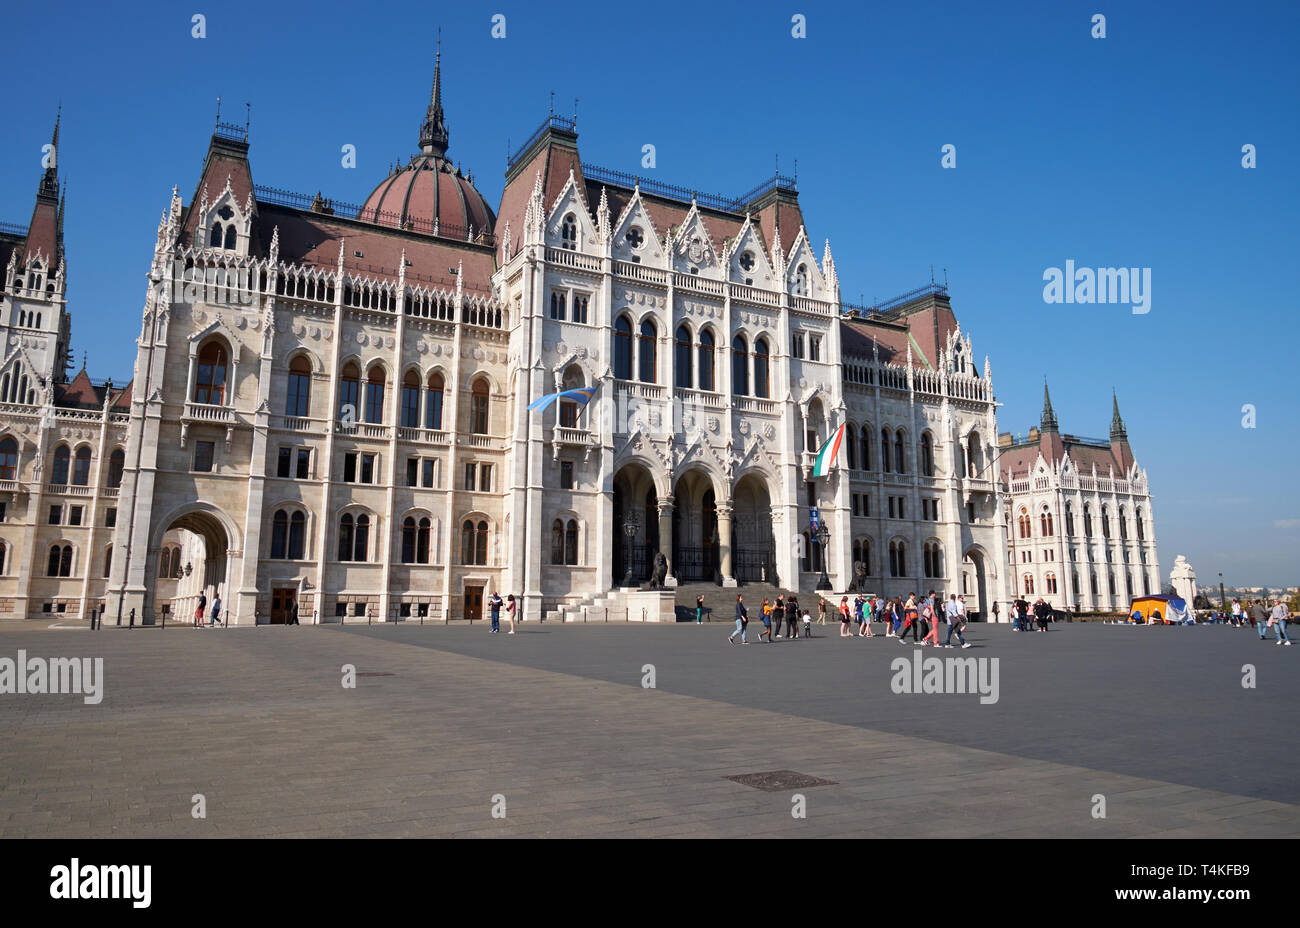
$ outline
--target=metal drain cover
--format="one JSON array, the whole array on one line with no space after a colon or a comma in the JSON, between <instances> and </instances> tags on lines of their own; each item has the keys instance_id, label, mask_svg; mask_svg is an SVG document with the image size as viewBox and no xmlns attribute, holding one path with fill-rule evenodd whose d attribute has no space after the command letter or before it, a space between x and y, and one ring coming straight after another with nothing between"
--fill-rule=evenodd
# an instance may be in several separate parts
<instances>
[{"instance_id":1,"label":"metal drain cover","mask_svg":"<svg viewBox=\"0 0 1300 928\"><path fill-rule=\"evenodd\" d=\"M732 776L725 778L747 786L761 790L774 792L818 786L839 785L835 782L789 770L779 770L777 771L763 772Z\"/></svg>"}]
</instances>

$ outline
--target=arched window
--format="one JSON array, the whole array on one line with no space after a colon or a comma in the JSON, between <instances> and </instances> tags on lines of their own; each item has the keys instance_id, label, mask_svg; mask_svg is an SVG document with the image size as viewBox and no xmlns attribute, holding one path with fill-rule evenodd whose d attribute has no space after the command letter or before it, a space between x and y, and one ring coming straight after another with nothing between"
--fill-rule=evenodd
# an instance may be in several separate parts
<instances>
[{"instance_id":1,"label":"arched window","mask_svg":"<svg viewBox=\"0 0 1300 928\"><path fill-rule=\"evenodd\" d=\"M714 351L715 345L714 338L710 330L702 329L699 334L698 353L698 389L710 391L715 391L714 374Z\"/></svg>"},{"instance_id":2,"label":"arched window","mask_svg":"<svg viewBox=\"0 0 1300 928\"><path fill-rule=\"evenodd\" d=\"M645 318L639 326L638 347L638 380L647 383L656 383L656 339L657 331L653 320Z\"/></svg>"},{"instance_id":3,"label":"arched window","mask_svg":"<svg viewBox=\"0 0 1300 928\"><path fill-rule=\"evenodd\" d=\"M1091 512L1089 504L1085 503L1084 508L1084 533L1086 537L1092 537L1093 533L1093 528Z\"/></svg>"},{"instance_id":4,"label":"arched window","mask_svg":"<svg viewBox=\"0 0 1300 928\"><path fill-rule=\"evenodd\" d=\"M236 229L234 223L227 224L224 237L224 243L223 247L228 250L234 250L236 247Z\"/></svg>"},{"instance_id":5,"label":"arched window","mask_svg":"<svg viewBox=\"0 0 1300 928\"><path fill-rule=\"evenodd\" d=\"M616 379L630 380L632 376L632 328L630 320L625 316L621 316L615 321L614 332L614 371Z\"/></svg>"},{"instance_id":6,"label":"arched window","mask_svg":"<svg viewBox=\"0 0 1300 928\"><path fill-rule=\"evenodd\" d=\"M282 559L286 557L288 529L288 515L286 510L281 509L274 513L272 523L270 557L274 559Z\"/></svg>"},{"instance_id":7,"label":"arched window","mask_svg":"<svg viewBox=\"0 0 1300 928\"><path fill-rule=\"evenodd\" d=\"M0 480L16 480L18 457L18 445L13 437L5 437L0 443Z\"/></svg>"},{"instance_id":8,"label":"arched window","mask_svg":"<svg viewBox=\"0 0 1300 928\"><path fill-rule=\"evenodd\" d=\"M563 523L560 519L556 519L553 523L551 533L551 563L554 565L564 565L564 528Z\"/></svg>"},{"instance_id":9,"label":"arched window","mask_svg":"<svg viewBox=\"0 0 1300 928\"><path fill-rule=\"evenodd\" d=\"M222 247L223 237L222 223L214 222L211 228L209 244L213 248L218 248Z\"/></svg>"},{"instance_id":10,"label":"arched window","mask_svg":"<svg viewBox=\"0 0 1300 928\"><path fill-rule=\"evenodd\" d=\"M581 407L576 401L563 397L558 404L558 424L565 428L579 428ZM566 391L580 388L585 385L582 370L576 365L571 365L564 373L562 381L562 388Z\"/></svg>"},{"instance_id":11,"label":"arched window","mask_svg":"<svg viewBox=\"0 0 1300 928\"><path fill-rule=\"evenodd\" d=\"M1049 571L1045 576L1045 592L1048 594L1055 594L1058 592L1056 575Z\"/></svg>"},{"instance_id":12,"label":"arched window","mask_svg":"<svg viewBox=\"0 0 1300 928\"><path fill-rule=\"evenodd\" d=\"M356 420L359 416L359 396L360 372L358 366L354 363L350 362L343 367L340 383L339 402L339 418L345 420Z\"/></svg>"},{"instance_id":13,"label":"arched window","mask_svg":"<svg viewBox=\"0 0 1300 928\"><path fill-rule=\"evenodd\" d=\"M368 515L360 514L354 518L352 514L346 513L340 518L339 537L339 561L366 561L368 557L368 543L370 520Z\"/></svg>"},{"instance_id":14,"label":"arched window","mask_svg":"<svg viewBox=\"0 0 1300 928\"><path fill-rule=\"evenodd\" d=\"M861 561L863 568L868 575L873 573L872 569L871 542L870 538L862 538L859 543L860 547L858 552L855 556L855 560Z\"/></svg>"},{"instance_id":15,"label":"arched window","mask_svg":"<svg viewBox=\"0 0 1300 928\"><path fill-rule=\"evenodd\" d=\"M578 565L578 525L576 521L572 519L568 521L565 531L565 563L569 565Z\"/></svg>"},{"instance_id":16,"label":"arched window","mask_svg":"<svg viewBox=\"0 0 1300 928\"><path fill-rule=\"evenodd\" d=\"M754 395L759 397L766 398L770 397L769 378L769 348L766 338L757 338L754 345Z\"/></svg>"},{"instance_id":17,"label":"arched window","mask_svg":"<svg viewBox=\"0 0 1300 928\"><path fill-rule=\"evenodd\" d=\"M921 469L924 476L930 477L934 476L933 443L930 433L926 432L922 434L920 450L921 452Z\"/></svg>"},{"instance_id":18,"label":"arched window","mask_svg":"<svg viewBox=\"0 0 1300 928\"><path fill-rule=\"evenodd\" d=\"M1101 520L1102 533L1104 538L1109 539L1110 537L1110 515L1108 507L1103 506Z\"/></svg>"},{"instance_id":19,"label":"arched window","mask_svg":"<svg viewBox=\"0 0 1300 928\"><path fill-rule=\"evenodd\" d=\"M1067 535L1072 536L1075 534L1075 529L1073 513L1071 504L1067 503L1065 506L1065 511L1066 531ZM1076 591L1078 585L1076 581L1075 585Z\"/></svg>"},{"instance_id":20,"label":"arched window","mask_svg":"<svg viewBox=\"0 0 1300 928\"><path fill-rule=\"evenodd\" d=\"M906 473L905 463L904 434L901 428L895 434L894 448L895 452L895 471L900 474Z\"/></svg>"},{"instance_id":21,"label":"arched window","mask_svg":"<svg viewBox=\"0 0 1300 928\"><path fill-rule=\"evenodd\" d=\"M857 470L857 456L856 452L857 440L857 432L855 426L851 423L846 425L845 438L845 447L847 458L847 466L849 470Z\"/></svg>"},{"instance_id":22,"label":"arched window","mask_svg":"<svg viewBox=\"0 0 1300 928\"><path fill-rule=\"evenodd\" d=\"M1120 539L1126 541L1128 537L1127 532L1127 515L1124 509L1121 507L1119 514L1119 520Z\"/></svg>"},{"instance_id":23,"label":"arched window","mask_svg":"<svg viewBox=\"0 0 1300 928\"><path fill-rule=\"evenodd\" d=\"M73 485L80 486L88 486L90 473L91 453L89 447L82 447L76 452L72 478Z\"/></svg>"},{"instance_id":24,"label":"arched window","mask_svg":"<svg viewBox=\"0 0 1300 928\"><path fill-rule=\"evenodd\" d=\"M902 577L907 575L906 555L905 550L906 546L904 541L890 541L890 573L892 577Z\"/></svg>"},{"instance_id":25,"label":"arched window","mask_svg":"<svg viewBox=\"0 0 1300 928\"><path fill-rule=\"evenodd\" d=\"M305 555L305 515L300 511L294 511L290 517L287 555L289 559L302 559Z\"/></svg>"},{"instance_id":26,"label":"arched window","mask_svg":"<svg viewBox=\"0 0 1300 928\"><path fill-rule=\"evenodd\" d=\"M106 578L110 577L112 567L113 545L106 546L104 560L102 577Z\"/></svg>"},{"instance_id":27,"label":"arched window","mask_svg":"<svg viewBox=\"0 0 1300 928\"><path fill-rule=\"evenodd\" d=\"M806 265L800 264L796 270L793 288L793 295L798 296L808 296L809 291L808 282L808 273Z\"/></svg>"},{"instance_id":28,"label":"arched window","mask_svg":"<svg viewBox=\"0 0 1300 928\"><path fill-rule=\"evenodd\" d=\"M471 430L472 434L487 435L489 430L489 388L488 381L481 376L473 382L471 388Z\"/></svg>"},{"instance_id":29,"label":"arched window","mask_svg":"<svg viewBox=\"0 0 1300 928\"><path fill-rule=\"evenodd\" d=\"M425 403L425 429L442 430L443 408L443 402L445 387L444 380L441 374L436 371L428 375Z\"/></svg>"},{"instance_id":30,"label":"arched window","mask_svg":"<svg viewBox=\"0 0 1300 928\"><path fill-rule=\"evenodd\" d=\"M883 471L887 474L891 472L890 432L888 428L882 428L881 433L881 458Z\"/></svg>"},{"instance_id":31,"label":"arched window","mask_svg":"<svg viewBox=\"0 0 1300 928\"><path fill-rule=\"evenodd\" d=\"M487 562L488 525L484 520L476 523L471 519L467 519L462 526L461 550L462 556L462 563L468 565L485 566Z\"/></svg>"},{"instance_id":32,"label":"arched window","mask_svg":"<svg viewBox=\"0 0 1300 928\"><path fill-rule=\"evenodd\" d=\"M1099 595L1097 575L1093 570L1090 574L1092 596L1095 598Z\"/></svg>"},{"instance_id":33,"label":"arched window","mask_svg":"<svg viewBox=\"0 0 1300 928\"><path fill-rule=\"evenodd\" d=\"M577 227L576 220L573 214L568 214L563 219L561 225L562 247L569 250L576 250L577 244Z\"/></svg>"},{"instance_id":34,"label":"arched window","mask_svg":"<svg viewBox=\"0 0 1300 928\"><path fill-rule=\"evenodd\" d=\"M107 486L110 488L120 488L123 477L125 456L123 450L119 448L113 451L110 455L108 472L107 477Z\"/></svg>"},{"instance_id":35,"label":"arched window","mask_svg":"<svg viewBox=\"0 0 1300 928\"><path fill-rule=\"evenodd\" d=\"M401 557L402 563L415 563L416 528L416 522L414 518L408 516L403 522Z\"/></svg>"},{"instance_id":36,"label":"arched window","mask_svg":"<svg viewBox=\"0 0 1300 928\"><path fill-rule=\"evenodd\" d=\"M375 363L369 370L367 380L366 407L366 414L365 421L374 424L383 423L384 396L386 379L383 367Z\"/></svg>"},{"instance_id":37,"label":"arched window","mask_svg":"<svg viewBox=\"0 0 1300 928\"><path fill-rule=\"evenodd\" d=\"M51 478L51 483L55 485L64 485L68 483L71 454L67 445L60 445L55 449L54 460Z\"/></svg>"},{"instance_id":38,"label":"arched window","mask_svg":"<svg viewBox=\"0 0 1300 928\"><path fill-rule=\"evenodd\" d=\"M1030 518L1027 513L1027 509L1022 507L1018 516L1019 538L1031 538L1031 525Z\"/></svg>"},{"instance_id":39,"label":"arched window","mask_svg":"<svg viewBox=\"0 0 1300 928\"><path fill-rule=\"evenodd\" d=\"M748 362L748 353L746 339L738 334L733 340L732 349L732 369L733 381L732 390L733 394L741 396L748 395L749 391Z\"/></svg>"},{"instance_id":40,"label":"arched window","mask_svg":"<svg viewBox=\"0 0 1300 928\"><path fill-rule=\"evenodd\" d=\"M692 386L692 343L690 330L683 326L679 326L676 331L675 340L674 368L674 383L676 387L688 388Z\"/></svg>"},{"instance_id":41,"label":"arched window","mask_svg":"<svg viewBox=\"0 0 1300 928\"><path fill-rule=\"evenodd\" d=\"M60 545L56 544L50 547L47 568L47 575L51 577L72 577L72 562L73 550L71 545Z\"/></svg>"},{"instance_id":42,"label":"arched window","mask_svg":"<svg viewBox=\"0 0 1300 928\"><path fill-rule=\"evenodd\" d=\"M367 514L357 515L356 522L353 551L353 561L368 561L368 541L370 525L370 519Z\"/></svg>"},{"instance_id":43,"label":"arched window","mask_svg":"<svg viewBox=\"0 0 1300 928\"><path fill-rule=\"evenodd\" d=\"M865 471L871 471L871 461L872 431L869 424L864 424L860 436L860 447L861 469Z\"/></svg>"},{"instance_id":44,"label":"arched window","mask_svg":"<svg viewBox=\"0 0 1300 928\"><path fill-rule=\"evenodd\" d=\"M225 399L228 358L226 347L223 342L214 339L206 343L199 352L196 382L193 402L201 404L222 405Z\"/></svg>"},{"instance_id":45,"label":"arched window","mask_svg":"<svg viewBox=\"0 0 1300 928\"><path fill-rule=\"evenodd\" d=\"M309 413L311 370L310 362L305 356L299 355L291 360L289 367L288 388L286 403L286 415L294 417L306 417Z\"/></svg>"},{"instance_id":46,"label":"arched window","mask_svg":"<svg viewBox=\"0 0 1300 928\"><path fill-rule=\"evenodd\" d=\"M945 577L941 545L937 542L928 542L923 547L923 563L924 576L928 578L940 578Z\"/></svg>"},{"instance_id":47,"label":"arched window","mask_svg":"<svg viewBox=\"0 0 1300 928\"><path fill-rule=\"evenodd\" d=\"M163 547L160 552L159 556L157 577L160 579L171 579L172 573L172 560L170 547Z\"/></svg>"},{"instance_id":48,"label":"arched window","mask_svg":"<svg viewBox=\"0 0 1300 928\"><path fill-rule=\"evenodd\" d=\"M1054 528L1052 516L1047 507L1044 507L1040 514L1040 524L1041 532L1044 537L1049 537L1054 535Z\"/></svg>"},{"instance_id":49,"label":"arched window","mask_svg":"<svg viewBox=\"0 0 1300 928\"><path fill-rule=\"evenodd\" d=\"M1144 521L1141 514L1137 513L1135 516L1137 535L1139 541L1144 541Z\"/></svg>"},{"instance_id":50,"label":"arched window","mask_svg":"<svg viewBox=\"0 0 1300 928\"><path fill-rule=\"evenodd\" d=\"M401 425L406 428L418 428L420 424L419 413L420 391L420 383L418 374L414 371L408 371L403 378L401 405Z\"/></svg>"},{"instance_id":51,"label":"arched window","mask_svg":"<svg viewBox=\"0 0 1300 928\"><path fill-rule=\"evenodd\" d=\"M1 540L0 542L0 575L4 575L9 562L8 551L9 553L9 546Z\"/></svg>"},{"instance_id":52,"label":"arched window","mask_svg":"<svg viewBox=\"0 0 1300 928\"><path fill-rule=\"evenodd\" d=\"M1034 594L1034 583L1032 575L1027 573L1023 575L1023 594L1027 596Z\"/></svg>"},{"instance_id":53,"label":"arched window","mask_svg":"<svg viewBox=\"0 0 1300 928\"><path fill-rule=\"evenodd\" d=\"M426 564L430 563L431 541L431 520L427 517L422 517L417 524L416 541L416 563Z\"/></svg>"}]
</instances>

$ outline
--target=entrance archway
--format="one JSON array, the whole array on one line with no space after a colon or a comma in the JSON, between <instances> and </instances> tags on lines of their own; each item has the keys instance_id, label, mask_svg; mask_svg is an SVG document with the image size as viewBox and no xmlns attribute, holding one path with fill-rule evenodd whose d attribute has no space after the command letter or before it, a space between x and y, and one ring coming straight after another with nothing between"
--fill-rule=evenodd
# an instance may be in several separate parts
<instances>
[{"instance_id":1,"label":"entrance archway","mask_svg":"<svg viewBox=\"0 0 1300 928\"><path fill-rule=\"evenodd\" d=\"M772 522L770 493L764 480L756 474L746 474L736 484L733 494L734 516L733 569L736 580L742 582L758 582L779 585L776 568L775 543Z\"/></svg>"},{"instance_id":2,"label":"entrance archway","mask_svg":"<svg viewBox=\"0 0 1300 928\"><path fill-rule=\"evenodd\" d=\"M978 547L972 547L966 551L963 557L962 574L964 584L969 570L974 576L973 590L962 590L965 596L968 614L972 621L990 621L992 617L992 603L988 597L988 589L986 559L983 550Z\"/></svg>"},{"instance_id":3,"label":"entrance archway","mask_svg":"<svg viewBox=\"0 0 1300 928\"><path fill-rule=\"evenodd\" d=\"M678 476L673 495L675 505L673 515L673 564L678 582L721 582L720 567L720 543L715 488L707 472L695 469Z\"/></svg>"},{"instance_id":4,"label":"entrance archway","mask_svg":"<svg viewBox=\"0 0 1300 928\"><path fill-rule=\"evenodd\" d=\"M165 611L178 620L192 620L200 595L204 596L209 606L218 594L223 600L223 614L234 609L235 603L228 593L228 579L232 571L231 560L233 528L223 513L211 508L192 508L169 518L149 550L146 565L152 602L146 604L146 617L152 615L155 622ZM163 565L164 551L169 564ZM160 576L165 565L167 577Z\"/></svg>"},{"instance_id":5,"label":"entrance archway","mask_svg":"<svg viewBox=\"0 0 1300 928\"><path fill-rule=\"evenodd\" d=\"M658 495L653 478L645 467L637 463L625 464L616 474L613 483L613 510L611 548L612 585L616 587L631 584L639 584L649 579L654 563L654 556L659 550L659 528Z\"/></svg>"}]
</instances>

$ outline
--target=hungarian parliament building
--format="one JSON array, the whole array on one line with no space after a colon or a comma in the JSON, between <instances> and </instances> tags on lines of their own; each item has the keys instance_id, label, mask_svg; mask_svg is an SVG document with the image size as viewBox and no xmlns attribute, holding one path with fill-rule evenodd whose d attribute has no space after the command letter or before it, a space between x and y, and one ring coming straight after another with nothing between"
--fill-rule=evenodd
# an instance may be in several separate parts
<instances>
[{"instance_id":1,"label":"hungarian parliament building","mask_svg":"<svg viewBox=\"0 0 1300 928\"><path fill-rule=\"evenodd\" d=\"M156 229L131 382L96 381L73 367L59 162L48 159L28 225L0 224L0 320L6 347L0 374L0 618L129 622L189 621L199 596L220 597L230 623L477 619L494 591L522 598L526 619L557 615L662 574L667 587L758 585L812 592L825 574L835 592L963 592L973 614L1006 620L1008 600L1045 598L1058 608L1126 612L1130 595L1160 591L1151 497L1115 402L1109 441L1062 434L1046 394L1042 419L1026 440L999 434L991 370L955 317L946 285L931 284L874 307L844 304L829 241L818 250L806 230L794 179L778 174L739 197L709 195L582 162L575 120L552 114L510 158L496 210L451 160L438 66L414 155L389 170L359 206L254 183L247 127L217 123L191 198L171 189ZM828 477L813 476L815 452L844 423L844 441ZM532 400L587 386L595 395L571 394L531 412Z\"/></svg>"}]
</instances>

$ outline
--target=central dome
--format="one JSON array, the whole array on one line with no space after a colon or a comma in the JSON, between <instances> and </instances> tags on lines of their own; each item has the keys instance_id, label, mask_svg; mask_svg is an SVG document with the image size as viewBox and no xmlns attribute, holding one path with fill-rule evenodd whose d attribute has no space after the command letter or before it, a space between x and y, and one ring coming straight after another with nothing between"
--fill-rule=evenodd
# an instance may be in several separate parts
<instances>
[{"instance_id":1,"label":"central dome","mask_svg":"<svg viewBox=\"0 0 1300 928\"><path fill-rule=\"evenodd\" d=\"M421 150L406 166L394 168L367 198L358 219L424 233L468 240L476 240L493 232L495 214L468 175L463 175L446 157L449 137L441 100L440 53L435 64L435 72L430 102L421 128L419 142Z\"/></svg>"}]
</instances>

